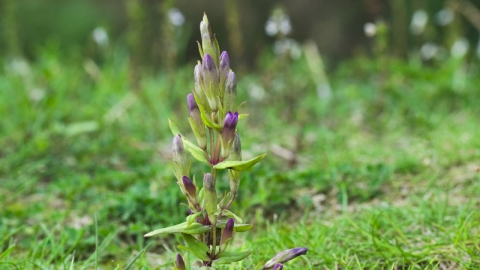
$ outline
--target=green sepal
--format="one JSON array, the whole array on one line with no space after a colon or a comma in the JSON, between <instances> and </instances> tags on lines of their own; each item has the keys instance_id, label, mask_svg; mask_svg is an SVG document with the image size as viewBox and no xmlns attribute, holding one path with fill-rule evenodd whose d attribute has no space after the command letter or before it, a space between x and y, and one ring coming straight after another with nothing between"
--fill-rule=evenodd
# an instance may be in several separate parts
<instances>
[{"instance_id":1,"label":"green sepal","mask_svg":"<svg viewBox=\"0 0 480 270\"><path fill-rule=\"evenodd\" d=\"M197 41L197 43L200 55L203 60L204 54L203 50L200 43L200 42Z\"/></svg>"},{"instance_id":2,"label":"green sepal","mask_svg":"<svg viewBox=\"0 0 480 270\"><path fill-rule=\"evenodd\" d=\"M262 155L256 157L252 159L244 161L229 161L227 160L217 164L212 167L215 169L220 169L218 170L225 169L231 169L237 171L243 171L247 170L254 165L264 158L266 154L262 154Z\"/></svg>"},{"instance_id":3,"label":"green sepal","mask_svg":"<svg viewBox=\"0 0 480 270\"><path fill-rule=\"evenodd\" d=\"M202 234L206 232L210 231L210 226L205 226L199 223L195 222L194 222L189 225L188 222L184 222L179 224L165 228L158 229L148 233L143 236L145 237L149 237L160 234L185 233L188 234Z\"/></svg>"},{"instance_id":4,"label":"green sepal","mask_svg":"<svg viewBox=\"0 0 480 270\"><path fill-rule=\"evenodd\" d=\"M243 221L239 216L234 213L230 211L225 209L226 210L223 210L222 214L227 217L232 218L234 219L235 223L242 223Z\"/></svg>"},{"instance_id":5,"label":"green sepal","mask_svg":"<svg viewBox=\"0 0 480 270\"><path fill-rule=\"evenodd\" d=\"M186 150L196 159L207 164L211 164L206 159L204 150L203 150L188 140L181 134L177 126L173 121L169 119L169 124L171 131L174 136L178 134L180 134L183 143Z\"/></svg>"},{"instance_id":6,"label":"green sepal","mask_svg":"<svg viewBox=\"0 0 480 270\"><path fill-rule=\"evenodd\" d=\"M198 258L203 261L209 261L210 259L206 252L210 251L205 243L198 240L194 237L188 234L182 234L183 237L187 243L188 249L191 252Z\"/></svg>"},{"instance_id":7,"label":"green sepal","mask_svg":"<svg viewBox=\"0 0 480 270\"><path fill-rule=\"evenodd\" d=\"M216 260L214 260L214 263L219 264L228 264L233 262L237 262L242 260L249 256L251 253L251 251L236 252L232 252L222 251L218 256Z\"/></svg>"},{"instance_id":8,"label":"green sepal","mask_svg":"<svg viewBox=\"0 0 480 270\"><path fill-rule=\"evenodd\" d=\"M195 221L198 216L202 214L202 212L199 212L192 214L186 217L187 222L187 226L189 226Z\"/></svg>"},{"instance_id":9,"label":"green sepal","mask_svg":"<svg viewBox=\"0 0 480 270\"><path fill-rule=\"evenodd\" d=\"M241 120L244 119L250 115L248 114L239 114L239 118L237 119Z\"/></svg>"},{"instance_id":10,"label":"green sepal","mask_svg":"<svg viewBox=\"0 0 480 270\"><path fill-rule=\"evenodd\" d=\"M218 131L219 132L221 132L223 128L224 127L220 125L211 120L210 115L209 117L205 111L205 110L202 106L198 104L201 113L201 117L205 125Z\"/></svg>"}]
</instances>

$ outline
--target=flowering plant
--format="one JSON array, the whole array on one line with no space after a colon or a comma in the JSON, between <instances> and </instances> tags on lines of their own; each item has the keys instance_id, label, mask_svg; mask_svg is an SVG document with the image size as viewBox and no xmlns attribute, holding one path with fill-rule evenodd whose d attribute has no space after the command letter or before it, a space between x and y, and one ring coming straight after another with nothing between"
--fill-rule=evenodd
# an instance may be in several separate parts
<instances>
[{"instance_id":1,"label":"flowering plant","mask_svg":"<svg viewBox=\"0 0 480 270\"><path fill-rule=\"evenodd\" d=\"M212 33L206 14L200 24L201 41L198 45L202 61L195 66L194 73L195 87L187 97L187 103L190 114L188 120L196 139L196 145L181 134L175 123L169 120L170 128L173 134L173 158L172 167L181 191L186 197L190 214L186 218L185 222L169 227L155 230L145 235L147 237L162 234L181 233L187 245L178 247L187 250L200 260L196 264L201 267L208 267L240 261L249 256L252 251L226 251L235 233L245 232L251 229L252 225L243 223L242 218L228 210L237 194L239 188L241 173L254 165L264 158L265 154L261 155L249 160L242 160L240 136L236 128L239 120L247 116L237 112L238 107L236 103L236 75L230 68L229 56L225 51L221 53L216 38ZM261 268L279 270L283 268L283 263L307 252L307 248L295 248L278 253ZM204 174L202 188L195 182L195 177L191 177L191 162L187 157L186 151L190 153L193 158L210 166L211 171ZM216 185L218 173L223 170L227 171L231 190L223 196L217 193ZM174 269L183 270L187 269L182 256L178 253Z\"/></svg>"}]
</instances>

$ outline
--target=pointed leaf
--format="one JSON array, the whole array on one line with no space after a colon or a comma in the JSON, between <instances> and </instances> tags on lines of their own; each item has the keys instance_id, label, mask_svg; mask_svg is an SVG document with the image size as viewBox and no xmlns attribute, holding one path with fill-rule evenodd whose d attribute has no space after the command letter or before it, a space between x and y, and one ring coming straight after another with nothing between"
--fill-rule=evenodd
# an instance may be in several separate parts
<instances>
[{"instance_id":1,"label":"pointed leaf","mask_svg":"<svg viewBox=\"0 0 480 270\"><path fill-rule=\"evenodd\" d=\"M189 250L198 258L203 261L207 261L210 260L209 255L208 257L207 253L209 250L206 244L205 243L198 240L194 237L188 234L182 234L183 237L187 243Z\"/></svg>"},{"instance_id":2,"label":"pointed leaf","mask_svg":"<svg viewBox=\"0 0 480 270\"><path fill-rule=\"evenodd\" d=\"M247 170L254 165L264 158L266 154L262 154L262 155L256 157L252 159L244 161L224 161L213 166L214 169L228 169L226 168L232 169L236 171L243 171Z\"/></svg>"},{"instance_id":3,"label":"pointed leaf","mask_svg":"<svg viewBox=\"0 0 480 270\"><path fill-rule=\"evenodd\" d=\"M183 222L183 223L172 226L165 228L158 229L144 235L144 237L148 237L160 234L185 233L188 234L201 234L209 231L210 227L209 226L205 226L199 223L195 222L189 225L188 224L187 222Z\"/></svg>"},{"instance_id":4,"label":"pointed leaf","mask_svg":"<svg viewBox=\"0 0 480 270\"><path fill-rule=\"evenodd\" d=\"M207 164L210 164L205 157L205 152L200 148L185 138L180 132L177 126L173 121L169 119L169 125L172 132L174 136L178 134L180 134L185 148L193 157L199 161L203 162Z\"/></svg>"},{"instance_id":5,"label":"pointed leaf","mask_svg":"<svg viewBox=\"0 0 480 270\"><path fill-rule=\"evenodd\" d=\"M235 252L231 252L223 251L223 252L219 254L216 260L214 260L214 263L219 264L228 264L233 262L237 262L242 260L249 256L251 253L251 251Z\"/></svg>"},{"instance_id":6,"label":"pointed leaf","mask_svg":"<svg viewBox=\"0 0 480 270\"><path fill-rule=\"evenodd\" d=\"M240 114L238 118L240 120L245 118L249 116L249 114Z\"/></svg>"},{"instance_id":7,"label":"pointed leaf","mask_svg":"<svg viewBox=\"0 0 480 270\"><path fill-rule=\"evenodd\" d=\"M223 210L223 215L228 216L226 217L233 218L235 221L235 223L242 223L243 221L239 216L232 212L228 210Z\"/></svg>"}]
</instances>

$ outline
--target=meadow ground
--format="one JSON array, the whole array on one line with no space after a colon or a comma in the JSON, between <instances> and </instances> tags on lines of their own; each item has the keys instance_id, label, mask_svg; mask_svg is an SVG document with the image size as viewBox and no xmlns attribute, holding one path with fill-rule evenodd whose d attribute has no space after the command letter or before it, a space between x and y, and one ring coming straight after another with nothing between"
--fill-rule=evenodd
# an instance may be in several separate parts
<instances>
[{"instance_id":1,"label":"meadow ground","mask_svg":"<svg viewBox=\"0 0 480 270\"><path fill-rule=\"evenodd\" d=\"M309 253L286 265L285 269L480 269L480 98L478 64L468 65L458 59L450 59L438 65L426 65L414 59L407 61L384 58L371 59L361 58L344 63L328 72L331 93L319 86L305 58L281 66L274 57L265 56L257 73L239 75L239 99L248 102L241 108L250 116L239 125L245 157L267 152L266 159L242 176L239 201L231 207L254 225L253 231L235 237L235 248L253 250L251 258L229 269L257 269L278 251L296 246L309 247ZM179 238L171 237L143 238L144 234L154 229L182 222L186 211L180 204L183 200L169 166L171 137L167 119L174 119L182 130L187 130L185 96L193 86L193 65L180 68L173 74L144 72L140 81L140 91L131 91L127 58L121 51L115 52L100 65L79 58L62 56L52 50L44 49L35 63L3 60L4 72L0 77L0 269L123 269L131 266L136 269L170 269ZM202 172L201 167L195 164L192 171Z\"/></svg>"}]
</instances>

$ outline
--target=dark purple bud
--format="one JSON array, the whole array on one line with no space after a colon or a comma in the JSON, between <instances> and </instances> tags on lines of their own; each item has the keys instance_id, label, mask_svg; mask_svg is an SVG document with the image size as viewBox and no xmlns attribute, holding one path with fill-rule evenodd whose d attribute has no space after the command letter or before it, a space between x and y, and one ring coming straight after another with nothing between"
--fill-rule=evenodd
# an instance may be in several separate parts
<instances>
[{"instance_id":1,"label":"dark purple bud","mask_svg":"<svg viewBox=\"0 0 480 270\"><path fill-rule=\"evenodd\" d=\"M228 53L225 51L223 51L220 56L220 64L219 64L221 72L225 75L230 68L230 63Z\"/></svg>"},{"instance_id":2,"label":"dark purple bud","mask_svg":"<svg viewBox=\"0 0 480 270\"><path fill-rule=\"evenodd\" d=\"M277 254L270 260L265 264L264 269L269 269L273 267L277 264L281 264L291 260L301 255L303 255L307 253L308 249L303 247L298 247L300 248L295 248L283 251Z\"/></svg>"},{"instance_id":3,"label":"dark purple bud","mask_svg":"<svg viewBox=\"0 0 480 270\"><path fill-rule=\"evenodd\" d=\"M275 264L275 265L272 270L282 270L283 269L283 265L279 263Z\"/></svg>"},{"instance_id":4,"label":"dark purple bud","mask_svg":"<svg viewBox=\"0 0 480 270\"><path fill-rule=\"evenodd\" d=\"M224 230L222 234L221 241L220 245L223 245L228 239L232 238L234 225L234 220L231 218L229 218L227 222Z\"/></svg>"},{"instance_id":5,"label":"dark purple bud","mask_svg":"<svg viewBox=\"0 0 480 270\"><path fill-rule=\"evenodd\" d=\"M228 143L229 141L234 139L235 133L235 129L238 122L238 112L233 113L229 111L226 115L225 117L222 135L222 137L226 137L223 139L227 139L223 143Z\"/></svg>"},{"instance_id":6,"label":"dark purple bud","mask_svg":"<svg viewBox=\"0 0 480 270\"><path fill-rule=\"evenodd\" d=\"M185 262L184 261L181 255L179 254L177 254L176 258L175 265L178 270L186 270Z\"/></svg>"},{"instance_id":7,"label":"dark purple bud","mask_svg":"<svg viewBox=\"0 0 480 270\"><path fill-rule=\"evenodd\" d=\"M196 194L196 188L195 186L187 176L183 176L182 178L184 187L188 194L191 198L195 198Z\"/></svg>"}]
</instances>

